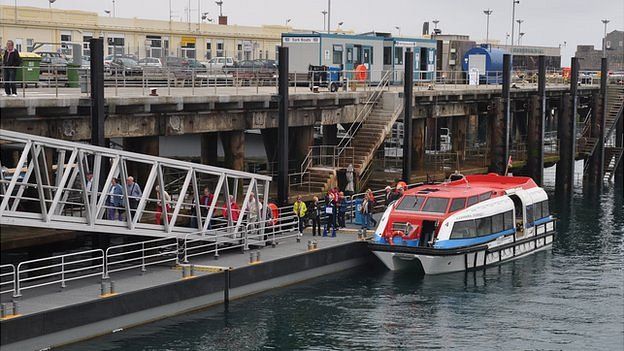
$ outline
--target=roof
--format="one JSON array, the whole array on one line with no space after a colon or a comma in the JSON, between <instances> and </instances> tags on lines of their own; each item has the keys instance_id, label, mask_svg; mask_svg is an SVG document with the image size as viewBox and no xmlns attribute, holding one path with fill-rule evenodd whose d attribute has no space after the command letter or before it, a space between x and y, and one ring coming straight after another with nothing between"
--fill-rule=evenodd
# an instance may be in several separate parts
<instances>
[{"instance_id":1,"label":"roof","mask_svg":"<svg viewBox=\"0 0 624 351\"><path fill-rule=\"evenodd\" d=\"M437 184L419 186L406 191L405 195L420 195L444 198L449 198L468 197L482 194L488 192L503 192L507 190L520 187L526 189L537 187L536 183L529 177L508 177L490 173L486 175L469 175L459 180Z\"/></svg>"}]
</instances>

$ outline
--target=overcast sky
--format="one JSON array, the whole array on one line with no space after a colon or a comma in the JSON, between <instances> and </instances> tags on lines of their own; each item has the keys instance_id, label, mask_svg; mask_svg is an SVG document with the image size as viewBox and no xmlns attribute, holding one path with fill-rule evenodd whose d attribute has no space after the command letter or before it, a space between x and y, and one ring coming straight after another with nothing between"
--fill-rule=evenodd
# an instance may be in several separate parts
<instances>
[{"instance_id":1,"label":"overcast sky","mask_svg":"<svg viewBox=\"0 0 624 351\"><path fill-rule=\"evenodd\" d=\"M506 34L511 32L512 0L435 0L431 1L409 0L333 0L331 13L332 29L342 20L344 29L351 29L357 32L375 31L390 31L397 35L396 25L400 27L403 36L420 35L423 21L440 20L438 28L448 34L468 34L472 39L485 39L486 17L482 10L489 8L493 10L490 20L490 37L504 41ZM569 60L578 44L593 44L600 48L604 25L599 21L604 18L611 19L607 31L624 29L624 0L521 0L516 7L516 19L522 19L523 44L530 45L559 46L568 43L563 51L564 65L569 65ZM290 25L296 28L323 29L323 17L321 11L327 8L327 0L224 0L223 11L229 18L229 23L243 25L284 24L287 19L291 19ZM169 0L115 0L117 17L134 17L169 20ZM103 10L112 8L113 0L56 0L53 7L63 9L75 9L93 11L105 15ZM189 4L189 0L171 0L174 19L186 18L185 11ZM213 0L199 0L202 12L210 12L209 17L214 17L219 11ZM18 5L48 7L48 0L17 0ZM190 0L192 22L197 22L198 0ZM2 4L13 5L15 0L0 0Z\"/></svg>"}]
</instances>

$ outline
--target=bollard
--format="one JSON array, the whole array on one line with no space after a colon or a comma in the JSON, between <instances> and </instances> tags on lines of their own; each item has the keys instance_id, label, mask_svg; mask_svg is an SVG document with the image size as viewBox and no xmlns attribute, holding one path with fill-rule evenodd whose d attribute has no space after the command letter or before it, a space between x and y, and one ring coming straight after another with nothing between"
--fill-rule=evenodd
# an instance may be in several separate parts
<instances>
[{"instance_id":1,"label":"bollard","mask_svg":"<svg viewBox=\"0 0 624 351\"><path fill-rule=\"evenodd\" d=\"M313 249L316 250L318 246L318 243L315 239L312 243Z\"/></svg>"},{"instance_id":2,"label":"bollard","mask_svg":"<svg viewBox=\"0 0 624 351\"><path fill-rule=\"evenodd\" d=\"M250 264L254 263L254 252L252 251L250 251L249 256L250 254L249 262Z\"/></svg>"},{"instance_id":3,"label":"bollard","mask_svg":"<svg viewBox=\"0 0 624 351\"><path fill-rule=\"evenodd\" d=\"M6 305L5 303L1 303L0 306L0 318L4 318L6 315Z\"/></svg>"},{"instance_id":4,"label":"bollard","mask_svg":"<svg viewBox=\"0 0 624 351\"><path fill-rule=\"evenodd\" d=\"M192 278L195 274L195 267L194 265L190 265L190 275Z\"/></svg>"},{"instance_id":5,"label":"bollard","mask_svg":"<svg viewBox=\"0 0 624 351\"><path fill-rule=\"evenodd\" d=\"M110 294L115 294L116 292L115 286L115 282L114 281L110 281Z\"/></svg>"},{"instance_id":6,"label":"bollard","mask_svg":"<svg viewBox=\"0 0 624 351\"><path fill-rule=\"evenodd\" d=\"M102 279L100 288L101 292L100 295L103 296L109 293L106 282L103 280Z\"/></svg>"},{"instance_id":7,"label":"bollard","mask_svg":"<svg viewBox=\"0 0 624 351\"><path fill-rule=\"evenodd\" d=\"M13 308L12 315L17 316L15 315L19 315L19 302L17 300L13 300L12 304Z\"/></svg>"},{"instance_id":8,"label":"bollard","mask_svg":"<svg viewBox=\"0 0 624 351\"><path fill-rule=\"evenodd\" d=\"M312 250L312 241L310 240L309 239L307 245L307 249L308 251Z\"/></svg>"},{"instance_id":9,"label":"bollard","mask_svg":"<svg viewBox=\"0 0 624 351\"><path fill-rule=\"evenodd\" d=\"M300 243L302 234L301 233L297 235L296 240L297 243Z\"/></svg>"},{"instance_id":10,"label":"bollard","mask_svg":"<svg viewBox=\"0 0 624 351\"><path fill-rule=\"evenodd\" d=\"M257 251L256 254L256 262L260 262L261 261L260 258L260 251Z\"/></svg>"},{"instance_id":11,"label":"bollard","mask_svg":"<svg viewBox=\"0 0 624 351\"><path fill-rule=\"evenodd\" d=\"M182 266L182 272L183 278L187 278L189 276L190 270L190 266L184 265L186 266Z\"/></svg>"}]
</instances>

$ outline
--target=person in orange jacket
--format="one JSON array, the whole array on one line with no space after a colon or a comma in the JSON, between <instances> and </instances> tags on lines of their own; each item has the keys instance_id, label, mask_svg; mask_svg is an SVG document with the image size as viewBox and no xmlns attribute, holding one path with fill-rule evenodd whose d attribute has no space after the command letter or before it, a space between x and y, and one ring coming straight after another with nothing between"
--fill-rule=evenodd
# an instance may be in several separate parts
<instances>
[{"instance_id":1,"label":"person in orange jacket","mask_svg":"<svg viewBox=\"0 0 624 351\"><path fill-rule=\"evenodd\" d=\"M228 201L230 202L230 206L232 217L232 221L234 222L238 221L240 213L240 210L232 195L230 195ZM228 217L227 204L225 202L222 208L222 214L225 219L229 218Z\"/></svg>"}]
</instances>

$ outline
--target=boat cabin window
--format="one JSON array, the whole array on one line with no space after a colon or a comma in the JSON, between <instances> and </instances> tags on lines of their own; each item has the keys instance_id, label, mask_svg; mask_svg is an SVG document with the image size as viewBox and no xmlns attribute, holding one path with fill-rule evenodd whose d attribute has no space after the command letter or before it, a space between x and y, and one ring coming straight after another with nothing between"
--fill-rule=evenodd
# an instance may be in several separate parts
<instances>
[{"instance_id":1,"label":"boat cabin window","mask_svg":"<svg viewBox=\"0 0 624 351\"><path fill-rule=\"evenodd\" d=\"M479 202L487 200L491 198L491 192L487 192L487 193L480 194L479 197Z\"/></svg>"},{"instance_id":2,"label":"boat cabin window","mask_svg":"<svg viewBox=\"0 0 624 351\"><path fill-rule=\"evenodd\" d=\"M541 216L542 218L547 217L550 215L549 208L549 204L548 200L546 200L541 202Z\"/></svg>"},{"instance_id":3,"label":"boat cabin window","mask_svg":"<svg viewBox=\"0 0 624 351\"><path fill-rule=\"evenodd\" d=\"M525 207L526 215L527 224L531 224L534 222L533 209L533 205L529 205Z\"/></svg>"},{"instance_id":4,"label":"boat cabin window","mask_svg":"<svg viewBox=\"0 0 624 351\"><path fill-rule=\"evenodd\" d=\"M508 211L504 213L486 217L455 222L452 229L450 239L461 239L485 236L497 233L514 228L513 215L513 211Z\"/></svg>"},{"instance_id":5,"label":"boat cabin window","mask_svg":"<svg viewBox=\"0 0 624 351\"><path fill-rule=\"evenodd\" d=\"M451 205L449 211L451 213L464 208L465 206L466 199L464 198L457 198L452 200Z\"/></svg>"},{"instance_id":6,"label":"boat cabin window","mask_svg":"<svg viewBox=\"0 0 624 351\"><path fill-rule=\"evenodd\" d=\"M422 209L423 212L441 213L445 213L449 202L448 198L429 197L425 203Z\"/></svg>"},{"instance_id":7,"label":"boat cabin window","mask_svg":"<svg viewBox=\"0 0 624 351\"><path fill-rule=\"evenodd\" d=\"M471 219L472 220L459 221L454 223L450 239L456 239L471 238L476 236L476 230L475 221Z\"/></svg>"},{"instance_id":8,"label":"boat cabin window","mask_svg":"<svg viewBox=\"0 0 624 351\"><path fill-rule=\"evenodd\" d=\"M504 214L501 213L496 215L492 216L492 232L495 233L503 231L505 227L504 224Z\"/></svg>"},{"instance_id":9,"label":"boat cabin window","mask_svg":"<svg viewBox=\"0 0 624 351\"><path fill-rule=\"evenodd\" d=\"M398 210L411 211L419 211L422 206L423 202L424 204L425 197L421 196L404 196L402 200L398 205L396 209Z\"/></svg>"},{"instance_id":10,"label":"boat cabin window","mask_svg":"<svg viewBox=\"0 0 624 351\"><path fill-rule=\"evenodd\" d=\"M488 235L492 233L492 218L490 217L486 217L484 218L476 219L476 224L477 236L484 236Z\"/></svg>"},{"instance_id":11,"label":"boat cabin window","mask_svg":"<svg viewBox=\"0 0 624 351\"><path fill-rule=\"evenodd\" d=\"M533 204L534 218L536 220L542 217L542 202L538 202Z\"/></svg>"},{"instance_id":12,"label":"boat cabin window","mask_svg":"<svg viewBox=\"0 0 624 351\"><path fill-rule=\"evenodd\" d=\"M478 196L474 195L476 196L473 196L469 197L467 203L467 207L470 206L471 206L477 203L478 201Z\"/></svg>"}]
</instances>

